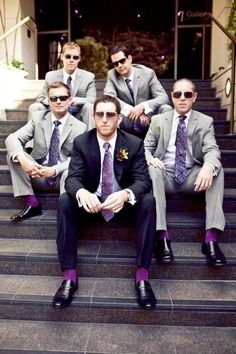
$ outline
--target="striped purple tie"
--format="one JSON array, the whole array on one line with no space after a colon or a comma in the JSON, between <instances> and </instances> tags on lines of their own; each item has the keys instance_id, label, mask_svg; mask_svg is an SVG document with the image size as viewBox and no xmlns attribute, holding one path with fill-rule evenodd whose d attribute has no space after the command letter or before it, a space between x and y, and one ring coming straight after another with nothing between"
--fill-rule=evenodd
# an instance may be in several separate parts
<instances>
[{"instance_id":1,"label":"striped purple tie","mask_svg":"<svg viewBox=\"0 0 236 354\"><path fill-rule=\"evenodd\" d=\"M176 140L176 144L175 142L176 147L175 166L175 179L176 183L181 184L185 182L186 180L186 159L187 139L187 131L185 122L186 116L179 116L179 121L177 129Z\"/></svg>"},{"instance_id":2,"label":"striped purple tie","mask_svg":"<svg viewBox=\"0 0 236 354\"><path fill-rule=\"evenodd\" d=\"M55 126L52 133L50 145L49 150L48 166L53 166L57 164L59 159L59 153L60 137L59 124L60 126L61 122L57 120L56 120L53 122ZM51 185L55 182L56 178L51 177L53 178L48 178L48 183Z\"/></svg>"},{"instance_id":3,"label":"striped purple tie","mask_svg":"<svg viewBox=\"0 0 236 354\"><path fill-rule=\"evenodd\" d=\"M102 178L101 199L103 203L111 193L113 193L113 187L114 177L113 164L111 152L109 151L110 145L107 141L104 144L105 151L102 169ZM114 216L114 212L111 211L107 209L102 209L102 214L105 220L108 221Z\"/></svg>"}]
</instances>

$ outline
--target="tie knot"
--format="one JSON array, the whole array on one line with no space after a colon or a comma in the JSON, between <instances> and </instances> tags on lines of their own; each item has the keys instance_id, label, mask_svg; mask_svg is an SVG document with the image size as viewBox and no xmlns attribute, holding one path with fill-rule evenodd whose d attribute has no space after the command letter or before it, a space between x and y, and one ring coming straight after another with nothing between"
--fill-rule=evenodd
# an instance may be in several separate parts
<instances>
[{"instance_id":1,"label":"tie knot","mask_svg":"<svg viewBox=\"0 0 236 354\"><path fill-rule=\"evenodd\" d=\"M70 76L68 76L67 82L70 84L72 80L72 77Z\"/></svg>"},{"instance_id":2,"label":"tie knot","mask_svg":"<svg viewBox=\"0 0 236 354\"><path fill-rule=\"evenodd\" d=\"M52 123L54 123L55 127L57 127L62 123L58 120L56 120Z\"/></svg>"},{"instance_id":3,"label":"tie knot","mask_svg":"<svg viewBox=\"0 0 236 354\"><path fill-rule=\"evenodd\" d=\"M125 79L126 83L128 84L132 81L130 79Z\"/></svg>"},{"instance_id":4,"label":"tie knot","mask_svg":"<svg viewBox=\"0 0 236 354\"><path fill-rule=\"evenodd\" d=\"M110 147L110 143L109 142L105 142L103 146L106 152L108 151Z\"/></svg>"},{"instance_id":5,"label":"tie knot","mask_svg":"<svg viewBox=\"0 0 236 354\"><path fill-rule=\"evenodd\" d=\"M184 116L179 116L179 121L181 122L185 122L183 121L187 118L184 114Z\"/></svg>"}]
</instances>

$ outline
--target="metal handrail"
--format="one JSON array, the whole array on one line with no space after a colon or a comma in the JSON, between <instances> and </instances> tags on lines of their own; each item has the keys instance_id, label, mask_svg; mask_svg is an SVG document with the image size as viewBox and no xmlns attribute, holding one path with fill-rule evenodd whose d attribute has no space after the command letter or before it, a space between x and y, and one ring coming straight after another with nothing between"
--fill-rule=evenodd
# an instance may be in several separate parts
<instances>
[{"instance_id":1,"label":"metal handrail","mask_svg":"<svg viewBox=\"0 0 236 354\"><path fill-rule=\"evenodd\" d=\"M230 134L234 134L234 110L235 90L235 67L236 47L236 37L230 34L226 29L212 14L208 13L205 16L206 19L205 24L206 26L206 21L210 18L223 32L230 40L232 44L232 60L231 79L231 91L230 110Z\"/></svg>"},{"instance_id":2,"label":"metal handrail","mask_svg":"<svg viewBox=\"0 0 236 354\"><path fill-rule=\"evenodd\" d=\"M35 21L32 17L28 16L27 16L10 29L4 33L0 36L0 41L4 39L9 35L15 31L20 27L30 21L31 22L33 23L34 29L34 34L35 40L34 45L35 59L38 59L37 58L37 26ZM35 60L35 79L38 80L38 65L37 60Z\"/></svg>"}]
</instances>

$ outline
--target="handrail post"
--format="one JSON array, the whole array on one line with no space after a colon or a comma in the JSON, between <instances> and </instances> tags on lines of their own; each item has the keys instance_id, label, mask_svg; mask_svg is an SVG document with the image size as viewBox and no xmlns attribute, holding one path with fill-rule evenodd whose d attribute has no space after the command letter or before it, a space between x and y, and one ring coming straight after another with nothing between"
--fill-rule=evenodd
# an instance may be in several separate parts
<instances>
[{"instance_id":1,"label":"handrail post","mask_svg":"<svg viewBox=\"0 0 236 354\"><path fill-rule=\"evenodd\" d=\"M232 62L231 79L231 93L230 116L230 134L234 134L234 112L235 94L235 53L235 47L236 47L234 43L232 43Z\"/></svg>"}]
</instances>

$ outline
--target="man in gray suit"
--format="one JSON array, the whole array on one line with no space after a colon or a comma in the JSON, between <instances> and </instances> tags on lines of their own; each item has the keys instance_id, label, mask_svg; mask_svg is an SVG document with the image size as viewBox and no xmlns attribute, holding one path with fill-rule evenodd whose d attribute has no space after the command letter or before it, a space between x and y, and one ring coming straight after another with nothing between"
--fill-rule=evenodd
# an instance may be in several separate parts
<instances>
[{"instance_id":1,"label":"man in gray suit","mask_svg":"<svg viewBox=\"0 0 236 354\"><path fill-rule=\"evenodd\" d=\"M48 86L48 100L51 111L34 113L32 119L24 126L15 132L9 135L5 141L8 154L7 159L11 175L14 197L25 196L26 200L26 205L24 209L10 218L17 221L42 214L42 209L34 193L34 190L49 191L57 191L61 193L65 193L64 183L67 176L68 169L73 142L75 137L86 131L86 125L68 113L68 109L72 100L69 87L61 82L55 82ZM31 140L33 138L33 148L30 156L24 149L25 144Z\"/></svg>"},{"instance_id":2,"label":"man in gray suit","mask_svg":"<svg viewBox=\"0 0 236 354\"><path fill-rule=\"evenodd\" d=\"M84 122L87 126L88 130L95 126L92 122L93 104L96 98L95 76L91 72L80 69L77 67L81 58L81 51L79 46L73 42L69 42L63 45L61 59L63 63L63 69L46 72L45 81L42 90L38 96L35 103L30 105L29 110L28 120L32 118L32 114L36 111L41 110L46 110L49 108L49 104L47 96L47 91L48 87L52 82L59 81L63 82L69 86L71 90L72 96L71 104L69 108L69 112Z\"/></svg>"},{"instance_id":3,"label":"man in gray suit","mask_svg":"<svg viewBox=\"0 0 236 354\"><path fill-rule=\"evenodd\" d=\"M121 112L123 119L120 128L135 135L138 135L142 137L146 134L152 115L170 110L172 110L168 96L157 78L154 70L143 65L137 64L132 64L132 57L128 49L124 46L116 46L111 49L110 56L114 68L109 71L106 85L104 90L104 94L114 96L119 99L121 106Z\"/></svg>"},{"instance_id":4,"label":"man in gray suit","mask_svg":"<svg viewBox=\"0 0 236 354\"><path fill-rule=\"evenodd\" d=\"M220 157L220 152L215 137L212 118L192 109L193 104L197 98L197 94L195 86L192 81L185 79L178 79L173 86L172 99L174 106L174 110L153 117L144 142L147 162L149 166L149 171L153 185L153 193L156 199L157 220L156 221L157 239L155 249L155 255L158 262L169 262L173 261L173 255L171 247L169 234L167 230L166 217L166 200L165 193L190 193L205 192L206 210L206 227L205 241L202 245L202 251L206 256L208 262L213 265L218 266L226 263L226 259L217 242L217 236L224 230L225 220L222 207L224 190L224 175Z\"/></svg>"}]
</instances>

